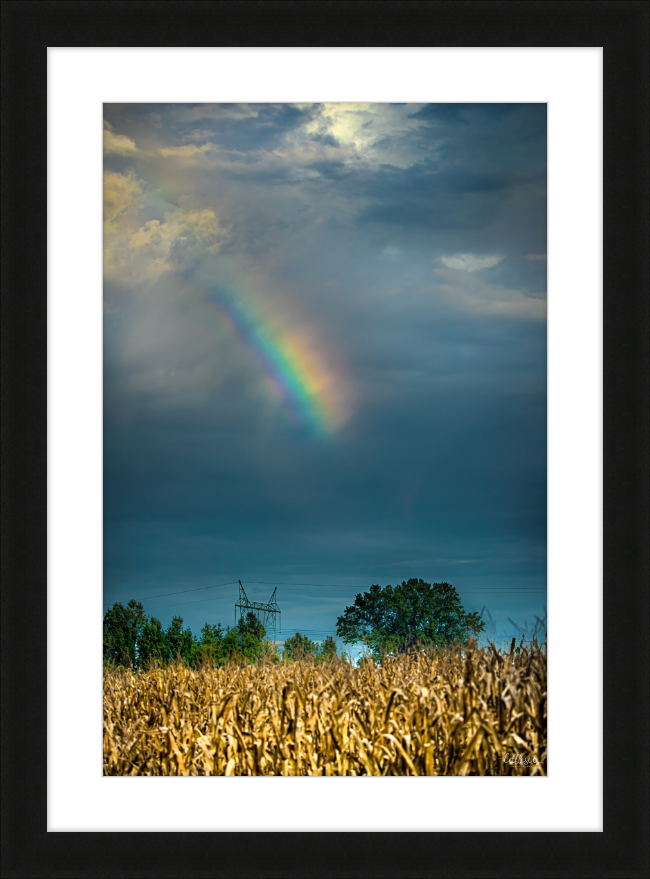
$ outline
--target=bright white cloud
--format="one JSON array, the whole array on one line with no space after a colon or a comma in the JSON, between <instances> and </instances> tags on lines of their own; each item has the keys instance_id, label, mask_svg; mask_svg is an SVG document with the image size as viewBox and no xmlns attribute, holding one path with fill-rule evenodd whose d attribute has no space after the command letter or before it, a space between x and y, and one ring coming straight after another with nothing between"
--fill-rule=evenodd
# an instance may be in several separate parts
<instances>
[{"instance_id":1,"label":"bright white cloud","mask_svg":"<svg viewBox=\"0 0 650 879\"><path fill-rule=\"evenodd\" d=\"M373 104L369 103L325 103L317 106L317 113L303 128L304 134L332 135L341 146L353 149L354 158L361 158L376 164L390 164L404 169L422 158L422 147L411 139L406 137L424 126L424 121L412 116L422 105Z\"/></svg>"},{"instance_id":2,"label":"bright white cloud","mask_svg":"<svg viewBox=\"0 0 650 879\"><path fill-rule=\"evenodd\" d=\"M137 152L137 147L134 141L127 136L116 134L110 124L104 120L103 141L103 149L105 154L113 154L128 155Z\"/></svg>"},{"instance_id":3,"label":"bright white cloud","mask_svg":"<svg viewBox=\"0 0 650 879\"><path fill-rule=\"evenodd\" d=\"M480 276L470 274L463 276L444 269L438 269L431 272L435 283L434 294L439 300L459 311L472 314L477 314L494 317L513 317L534 320L545 320L547 315L547 298L535 298L527 296L520 290L509 289L499 284L485 284Z\"/></svg>"},{"instance_id":4,"label":"bright white cloud","mask_svg":"<svg viewBox=\"0 0 650 879\"><path fill-rule=\"evenodd\" d=\"M486 268L493 267L503 260L504 257L497 254L481 256L468 253L458 253L450 257L442 256L441 261L446 267L457 271L474 272Z\"/></svg>"},{"instance_id":5,"label":"bright white cloud","mask_svg":"<svg viewBox=\"0 0 650 879\"><path fill-rule=\"evenodd\" d=\"M316 167L315 174L306 174L299 169L313 168L324 163L369 164L375 166L387 164L405 169L423 158L423 146L409 136L425 126L425 122L412 116L420 105L358 104L334 104L300 105L303 109L312 109L312 113L306 115L304 123L288 129L272 149L257 148L241 153L217 144L215 131L201 126L192 128L181 136L182 143L162 143L157 152L165 158L217 170L235 169L238 175L256 174L262 171L290 171L292 182L315 178L321 174ZM245 106L206 105L182 110L174 119L189 121L255 118L259 113L258 109ZM430 156L435 150L435 143L429 136L425 152ZM171 166L166 173L173 173Z\"/></svg>"}]
</instances>

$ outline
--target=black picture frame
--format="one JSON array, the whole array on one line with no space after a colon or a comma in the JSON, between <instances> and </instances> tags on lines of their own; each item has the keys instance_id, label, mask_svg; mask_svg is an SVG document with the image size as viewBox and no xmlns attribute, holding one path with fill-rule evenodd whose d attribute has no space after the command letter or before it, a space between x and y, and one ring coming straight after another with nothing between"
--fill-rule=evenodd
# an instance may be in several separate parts
<instances>
[{"instance_id":1,"label":"black picture frame","mask_svg":"<svg viewBox=\"0 0 650 879\"><path fill-rule=\"evenodd\" d=\"M193 2L8 1L2 4L2 547L2 872L5 877L402 876L636 877L649 875L648 839L648 388L648 5L640 0L509 2L382 2L308 2ZM261 838L255 833L119 833L48 833L46 752L47 426L47 267L46 263L47 95L47 46L201 46L211 43L222 46L520 46L603 46L604 56L604 759L604 829L602 833L523 833L509 840L499 833L278 833Z\"/></svg>"}]
</instances>

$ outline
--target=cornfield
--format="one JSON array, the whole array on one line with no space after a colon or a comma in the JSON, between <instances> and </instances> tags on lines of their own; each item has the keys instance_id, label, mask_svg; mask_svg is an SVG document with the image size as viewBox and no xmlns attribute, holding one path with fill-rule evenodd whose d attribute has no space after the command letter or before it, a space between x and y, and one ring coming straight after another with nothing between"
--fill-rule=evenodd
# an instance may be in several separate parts
<instances>
[{"instance_id":1,"label":"cornfield","mask_svg":"<svg viewBox=\"0 0 650 879\"><path fill-rule=\"evenodd\" d=\"M104 672L104 716L103 769L104 775L276 775L309 776L402 775L547 775L546 704L546 651L538 646L513 647L507 652L489 648L413 654L386 659L381 666L367 662L358 667L339 661L319 667L302 662L192 669L179 665L139 672L108 670Z\"/></svg>"}]
</instances>

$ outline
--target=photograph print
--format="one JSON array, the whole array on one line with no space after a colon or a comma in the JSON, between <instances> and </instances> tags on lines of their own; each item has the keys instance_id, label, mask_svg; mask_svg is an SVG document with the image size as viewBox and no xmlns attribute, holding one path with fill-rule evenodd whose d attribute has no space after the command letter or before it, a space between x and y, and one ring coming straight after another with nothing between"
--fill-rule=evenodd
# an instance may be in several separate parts
<instances>
[{"instance_id":1,"label":"photograph print","mask_svg":"<svg viewBox=\"0 0 650 879\"><path fill-rule=\"evenodd\" d=\"M547 775L547 105L542 103L103 104L103 775L110 776Z\"/></svg>"}]
</instances>

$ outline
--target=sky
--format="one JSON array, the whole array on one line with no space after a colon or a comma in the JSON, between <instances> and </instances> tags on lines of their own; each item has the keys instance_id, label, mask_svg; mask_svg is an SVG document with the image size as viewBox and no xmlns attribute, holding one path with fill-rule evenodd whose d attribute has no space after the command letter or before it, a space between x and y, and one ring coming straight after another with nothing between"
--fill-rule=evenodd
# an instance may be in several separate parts
<instances>
[{"instance_id":1,"label":"sky","mask_svg":"<svg viewBox=\"0 0 650 879\"><path fill-rule=\"evenodd\" d=\"M177 614L197 633L205 622L233 625L240 579L250 599L266 602L277 584L283 638L298 630L322 641L358 592L415 577L455 585L467 610L489 609L497 638L544 615L546 604L546 104L104 104L104 604L136 598L165 625Z\"/></svg>"}]
</instances>

